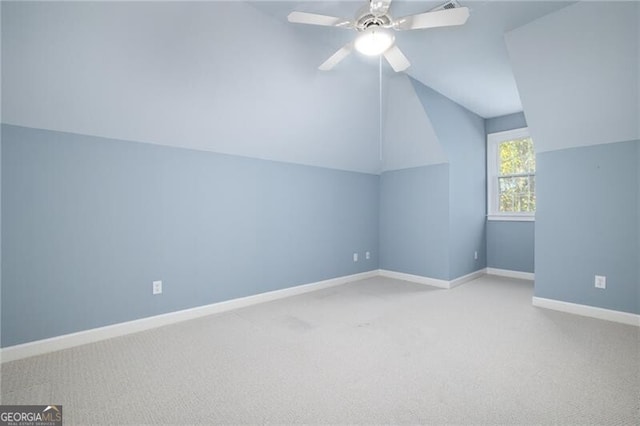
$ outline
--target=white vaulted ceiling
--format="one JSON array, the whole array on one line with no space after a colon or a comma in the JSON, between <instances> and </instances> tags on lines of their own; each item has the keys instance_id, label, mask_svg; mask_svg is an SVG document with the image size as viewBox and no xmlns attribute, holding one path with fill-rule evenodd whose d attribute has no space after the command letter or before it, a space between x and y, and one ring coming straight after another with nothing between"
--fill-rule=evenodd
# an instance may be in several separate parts
<instances>
[{"instance_id":1,"label":"white vaulted ceiling","mask_svg":"<svg viewBox=\"0 0 640 426\"><path fill-rule=\"evenodd\" d=\"M245 2L217 1L213 2L2 2L2 122L11 124L349 170L378 173L384 166L379 158L381 138L397 141L396 133L408 136L400 142L415 151L425 162L441 161L428 117L419 118L424 112L414 97L401 94L409 86L383 65L383 130L380 126L380 101L378 60L352 55L330 72L319 72L316 67L354 35L350 31L333 28L293 25L285 20L290 10L301 10L349 17L366 2ZM460 2L472 10L468 23L461 27L397 33L397 42L412 63L407 74L482 116L492 117L522 110L504 44L503 33L567 5L561 2ZM392 14L399 16L429 10L441 1L393 1ZM413 165L402 160L402 153L396 152L383 168ZM420 146L419 140L427 140L428 146Z\"/></svg>"}]
</instances>

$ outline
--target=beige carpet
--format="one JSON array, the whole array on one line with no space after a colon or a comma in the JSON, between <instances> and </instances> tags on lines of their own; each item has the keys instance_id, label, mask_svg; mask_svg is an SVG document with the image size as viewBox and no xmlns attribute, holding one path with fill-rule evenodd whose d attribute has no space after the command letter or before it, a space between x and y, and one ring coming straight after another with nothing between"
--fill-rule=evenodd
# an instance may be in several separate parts
<instances>
[{"instance_id":1,"label":"beige carpet","mask_svg":"<svg viewBox=\"0 0 640 426\"><path fill-rule=\"evenodd\" d=\"M484 277L450 291L384 278L374 278L239 310L2 365L2 404L63 404L65 424L382 423L465 424L640 424L640 357L639 328L531 307L532 283L493 277Z\"/></svg>"}]
</instances>

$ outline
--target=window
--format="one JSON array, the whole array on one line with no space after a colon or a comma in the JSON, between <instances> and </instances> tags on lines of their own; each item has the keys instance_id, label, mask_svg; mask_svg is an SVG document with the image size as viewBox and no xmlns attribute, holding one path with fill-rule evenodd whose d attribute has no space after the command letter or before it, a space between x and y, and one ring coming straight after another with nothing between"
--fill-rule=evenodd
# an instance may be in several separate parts
<instances>
[{"instance_id":1,"label":"window","mask_svg":"<svg viewBox=\"0 0 640 426\"><path fill-rule=\"evenodd\" d=\"M534 145L527 128L489 134L487 142L488 204L488 220L534 220L536 206L535 183L535 171L536 167Z\"/></svg>"}]
</instances>

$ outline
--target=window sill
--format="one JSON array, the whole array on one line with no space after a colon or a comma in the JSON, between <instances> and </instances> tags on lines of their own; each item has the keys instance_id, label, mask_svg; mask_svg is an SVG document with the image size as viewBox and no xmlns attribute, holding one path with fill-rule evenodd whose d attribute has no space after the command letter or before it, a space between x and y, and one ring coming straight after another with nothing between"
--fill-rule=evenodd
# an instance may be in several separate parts
<instances>
[{"instance_id":1,"label":"window sill","mask_svg":"<svg viewBox=\"0 0 640 426\"><path fill-rule=\"evenodd\" d=\"M513 221L534 222L536 217L532 215L511 215L502 214L498 215L488 215L486 220L493 221Z\"/></svg>"}]
</instances>

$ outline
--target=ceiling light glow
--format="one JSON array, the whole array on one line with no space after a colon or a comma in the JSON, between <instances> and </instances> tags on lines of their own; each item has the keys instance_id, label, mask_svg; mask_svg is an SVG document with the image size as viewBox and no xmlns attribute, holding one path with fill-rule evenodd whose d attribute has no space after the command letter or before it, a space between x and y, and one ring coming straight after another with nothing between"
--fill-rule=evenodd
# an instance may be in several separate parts
<instances>
[{"instance_id":1,"label":"ceiling light glow","mask_svg":"<svg viewBox=\"0 0 640 426\"><path fill-rule=\"evenodd\" d=\"M355 46L356 50L365 55L370 56L376 56L383 53L393 45L395 38L390 30L374 25L376 26L371 26L359 34L355 41Z\"/></svg>"}]
</instances>

